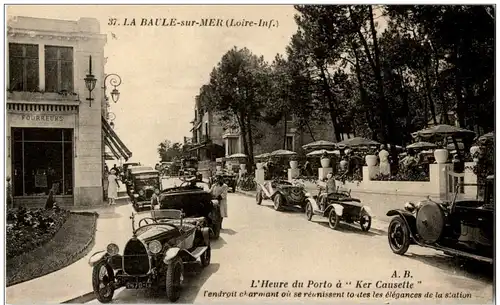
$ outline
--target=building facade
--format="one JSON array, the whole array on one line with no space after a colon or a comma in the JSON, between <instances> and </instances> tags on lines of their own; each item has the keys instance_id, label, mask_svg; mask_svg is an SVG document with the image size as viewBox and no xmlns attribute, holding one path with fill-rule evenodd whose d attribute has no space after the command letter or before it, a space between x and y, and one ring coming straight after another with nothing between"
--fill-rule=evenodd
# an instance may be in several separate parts
<instances>
[{"instance_id":1,"label":"building facade","mask_svg":"<svg viewBox=\"0 0 500 305\"><path fill-rule=\"evenodd\" d=\"M57 202L64 206L101 204L103 200L103 174L105 146L110 146L117 157L128 157L132 154L119 139L105 119L107 108L103 89L106 35L100 33L100 23L94 18L81 18L77 21L58 20L26 17L11 17L7 23L6 112L6 125L7 147L6 173L11 179L14 204L37 205L44 204L51 189ZM96 79L95 87L90 93L86 86L85 79L88 74L92 74ZM91 95L92 101L86 100Z\"/></svg>"}]
</instances>

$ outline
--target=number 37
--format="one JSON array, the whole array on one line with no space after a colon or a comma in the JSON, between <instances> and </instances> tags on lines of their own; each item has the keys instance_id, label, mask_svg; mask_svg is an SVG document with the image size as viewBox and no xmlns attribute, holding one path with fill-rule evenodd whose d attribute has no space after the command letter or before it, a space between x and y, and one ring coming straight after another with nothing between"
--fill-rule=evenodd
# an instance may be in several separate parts
<instances>
[{"instance_id":1,"label":"number 37","mask_svg":"<svg viewBox=\"0 0 500 305\"><path fill-rule=\"evenodd\" d=\"M115 26L117 21L117 18L109 18L109 20L108 25L113 26Z\"/></svg>"}]
</instances>

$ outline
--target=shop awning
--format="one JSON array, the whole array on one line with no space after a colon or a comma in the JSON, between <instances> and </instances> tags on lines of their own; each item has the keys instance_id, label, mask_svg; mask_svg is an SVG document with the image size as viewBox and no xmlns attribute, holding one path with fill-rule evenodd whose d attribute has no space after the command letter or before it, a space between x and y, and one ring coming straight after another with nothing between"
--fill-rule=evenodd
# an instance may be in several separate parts
<instances>
[{"instance_id":1,"label":"shop awning","mask_svg":"<svg viewBox=\"0 0 500 305\"><path fill-rule=\"evenodd\" d=\"M106 152L104 154L104 158L106 161L115 160L115 159L116 155L115 157L112 153Z\"/></svg>"},{"instance_id":2,"label":"shop awning","mask_svg":"<svg viewBox=\"0 0 500 305\"><path fill-rule=\"evenodd\" d=\"M104 136L104 140L105 144L110 150L113 155L118 159L122 158L128 160L132 156L132 152L128 149L115 132L111 127L107 121L102 116L102 128Z\"/></svg>"}]
</instances>

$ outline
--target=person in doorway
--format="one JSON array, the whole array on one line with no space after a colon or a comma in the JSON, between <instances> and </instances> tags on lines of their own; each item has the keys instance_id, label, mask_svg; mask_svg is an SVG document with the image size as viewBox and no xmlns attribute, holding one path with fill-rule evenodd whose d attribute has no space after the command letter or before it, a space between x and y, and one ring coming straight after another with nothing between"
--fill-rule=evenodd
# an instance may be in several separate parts
<instances>
[{"instance_id":1,"label":"person in doorway","mask_svg":"<svg viewBox=\"0 0 500 305\"><path fill-rule=\"evenodd\" d=\"M222 223L223 219L228 217L227 206L227 197L228 187L224 182L222 176L220 176L220 175L216 177L216 183L211 187L210 192L212 194L213 198L217 199L219 202L221 217L221 229L222 227Z\"/></svg>"},{"instance_id":2,"label":"person in doorway","mask_svg":"<svg viewBox=\"0 0 500 305\"><path fill-rule=\"evenodd\" d=\"M108 202L110 205L114 205L116 200L118 191L119 185L118 179L116 175L116 171L113 169L111 169L110 173L108 176Z\"/></svg>"}]
</instances>

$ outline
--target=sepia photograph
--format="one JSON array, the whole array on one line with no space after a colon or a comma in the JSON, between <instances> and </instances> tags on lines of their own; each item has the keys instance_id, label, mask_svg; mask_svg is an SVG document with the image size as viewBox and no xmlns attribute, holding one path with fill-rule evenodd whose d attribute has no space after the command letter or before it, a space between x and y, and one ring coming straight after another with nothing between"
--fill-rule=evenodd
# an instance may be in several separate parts
<instances>
[{"instance_id":1,"label":"sepia photograph","mask_svg":"<svg viewBox=\"0 0 500 305\"><path fill-rule=\"evenodd\" d=\"M5 148L5 300L7 304L74 303L82 304L251 303L494 304L495 287L495 48L496 4L296 4L14 4L4 5Z\"/></svg>"}]
</instances>

